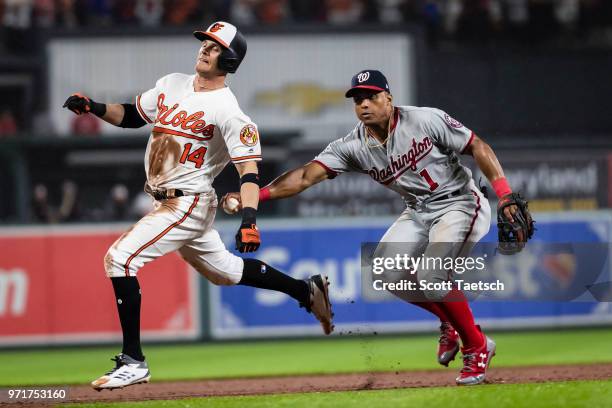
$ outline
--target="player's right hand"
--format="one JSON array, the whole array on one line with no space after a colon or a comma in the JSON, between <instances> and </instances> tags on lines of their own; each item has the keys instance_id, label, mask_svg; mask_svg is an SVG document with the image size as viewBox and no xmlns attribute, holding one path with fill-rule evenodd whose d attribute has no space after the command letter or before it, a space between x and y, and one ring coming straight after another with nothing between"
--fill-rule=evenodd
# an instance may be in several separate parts
<instances>
[{"instance_id":1,"label":"player's right hand","mask_svg":"<svg viewBox=\"0 0 612 408\"><path fill-rule=\"evenodd\" d=\"M91 110L91 99L85 96L78 93L76 93L67 98L67 99L63 105L63 108L67 108L73 112L78 115L85 113L89 113Z\"/></svg>"},{"instance_id":2,"label":"player's right hand","mask_svg":"<svg viewBox=\"0 0 612 408\"><path fill-rule=\"evenodd\" d=\"M221 200L221 204L223 211L227 214L237 214L242 208L241 197L239 192L231 192L224 195ZM236 201L239 203L236 205Z\"/></svg>"},{"instance_id":3,"label":"player's right hand","mask_svg":"<svg viewBox=\"0 0 612 408\"><path fill-rule=\"evenodd\" d=\"M250 252L254 252L260 247L261 241L259 231L255 224L242 224L236 235L236 249L241 253Z\"/></svg>"},{"instance_id":4,"label":"player's right hand","mask_svg":"<svg viewBox=\"0 0 612 408\"><path fill-rule=\"evenodd\" d=\"M535 229L533 219L528 208L528 201L517 193L511 193L506 195L499 200L497 212L498 230L499 252L505 255L510 255L519 252L524 248L525 244L533 235Z\"/></svg>"}]
</instances>

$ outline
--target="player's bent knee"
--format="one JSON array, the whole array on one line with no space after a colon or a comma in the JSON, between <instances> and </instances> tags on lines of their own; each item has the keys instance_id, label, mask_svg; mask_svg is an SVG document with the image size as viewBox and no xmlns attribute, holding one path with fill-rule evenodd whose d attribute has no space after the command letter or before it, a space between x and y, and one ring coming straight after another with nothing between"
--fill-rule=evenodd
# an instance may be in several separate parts
<instances>
[{"instance_id":1,"label":"player's bent knee","mask_svg":"<svg viewBox=\"0 0 612 408\"><path fill-rule=\"evenodd\" d=\"M212 283L221 286L229 286L238 284L241 281L244 264L242 259L228 252L225 256L213 256L205 260L190 256L186 253L180 253L183 257L196 271L202 275Z\"/></svg>"},{"instance_id":2,"label":"player's bent knee","mask_svg":"<svg viewBox=\"0 0 612 408\"><path fill-rule=\"evenodd\" d=\"M106 274L106 276L110 278L126 276L125 267L125 261L121 255L121 252L116 249L113 245L107 252L104 257L104 267Z\"/></svg>"},{"instance_id":3,"label":"player's bent knee","mask_svg":"<svg viewBox=\"0 0 612 408\"><path fill-rule=\"evenodd\" d=\"M212 283L216 285L223 286L228 286L235 285L241 280L242 274L241 270L239 274L229 270L219 269L203 262L199 262L193 263L190 262L191 266L202 275Z\"/></svg>"},{"instance_id":4,"label":"player's bent knee","mask_svg":"<svg viewBox=\"0 0 612 408\"><path fill-rule=\"evenodd\" d=\"M104 257L104 267L106 274L107 277L114 277L113 270L114 268L115 260L113 252L114 252L112 246L106 253Z\"/></svg>"}]
</instances>

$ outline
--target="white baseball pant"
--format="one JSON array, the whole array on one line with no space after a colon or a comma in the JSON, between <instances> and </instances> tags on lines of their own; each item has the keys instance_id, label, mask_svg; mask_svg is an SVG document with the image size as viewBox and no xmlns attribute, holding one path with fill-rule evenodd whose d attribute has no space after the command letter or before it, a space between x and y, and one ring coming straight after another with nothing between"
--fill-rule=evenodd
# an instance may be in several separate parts
<instances>
[{"instance_id":1,"label":"white baseball pant","mask_svg":"<svg viewBox=\"0 0 612 408\"><path fill-rule=\"evenodd\" d=\"M136 223L111 246L103 260L107 277L135 276L141 267L157 258L173 251L178 250L182 257L195 269L213 283L219 285L235 285L241 280L243 268L243 260L226 249L218 233L213 227L217 206L216 192L212 192L157 201L156 208Z\"/></svg>"}]
</instances>

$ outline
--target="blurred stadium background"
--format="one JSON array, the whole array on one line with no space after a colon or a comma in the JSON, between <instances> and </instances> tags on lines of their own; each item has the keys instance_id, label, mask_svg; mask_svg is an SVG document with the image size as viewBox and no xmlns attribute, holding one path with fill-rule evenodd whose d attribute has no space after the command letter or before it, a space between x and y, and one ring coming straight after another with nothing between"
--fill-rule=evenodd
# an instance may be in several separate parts
<instances>
[{"instance_id":1,"label":"blurred stadium background","mask_svg":"<svg viewBox=\"0 0 612 408\"><path fill-rule=\"evenodd\" d=\"M396 104L443 108L490 143L498 153L512 186L527 196L538 221L538 240L609 243L612 237L612 120L609 101L612 89L612 2L599 0L203 0L0 0L0 346L117 342L120 333L110 287L102 268L102 257L116 237L150 208L152 202L142 191L144 180L143 159L148 129L129 131L109 127L92 115L75 116L60 108L66 97L77 90L101 102L128 102L168 72L192 72L198 45L190 32L220 18L232 21L245 32L249 46L246 60L229 82L242 107L261 128L264 158L260 171L265 182L288 169L308 161L330 141L346 134L355 123L351 102L342 96L354 73L364 68L378 68L388 76ZM359 247L362 242L377 241L403 207L401 199L360 175L344 175L290 200L262 204L263 245L258 256L297 277L322 272L331 276L338 331L393 332L434 330L436 323L420 311L394 301L372 303L363 298L360 288ZM318 326L284 296L243 288L212 288L173 254L145 267L139 275L143 289L143 328L145 340L215 339L319 334ZM503 328L557 327L612 324L612 303L591 301L584 302L480 303L473 307L486 327ZM528 265L504 265L515 277L514 293L529 294L536 300L549 284L566 285L585 266L565 258L549 263L545 278L535 278ZM236 170L227 167L215 184L218 195L238 189ZM219 212L217 225L229 248L238 222ZM486 239L495 240L494 227Z\"/></svg>"}]
</instances>

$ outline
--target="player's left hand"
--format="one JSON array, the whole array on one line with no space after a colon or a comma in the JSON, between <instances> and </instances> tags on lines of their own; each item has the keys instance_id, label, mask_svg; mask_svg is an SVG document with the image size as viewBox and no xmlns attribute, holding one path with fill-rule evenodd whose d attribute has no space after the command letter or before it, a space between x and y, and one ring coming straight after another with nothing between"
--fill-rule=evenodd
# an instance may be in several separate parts
<instances>
[{"instance_id":1,"label":"player's left hand","mask_svg":"<svg viewBox=\"0 0 612 408\"><path fill-rule=\"evenodd\" d=\"M236 235L236 249L241 253L250 252L254 252L260 247L261 241L259 231L255 224L242 224Z\"/></svg>"},{"instance_id":2,"label":"player's left hand","mask_svg":"<svg viewBox=\"0 0 612 408\"><path fill-rule=\"evenodd\" d=\"M91 99L86 96L82 95L78 93L76 93L68 97L62 107L67 108L78 115L91 112L91 103L92 103Z\"/></svg>"},{"instance_id":3,"label":"player's left hand","mask_svg":"<svg viewBox=\"0 0 612 408\"><path fill-rule=\"evenodd\" d=\"M528 201L523 198L517 193L511 193L501 198L498 204L497 214L499 249L500 253L508 255L516 253L522 250L528 240L532 237L534 230L534 222L528 208Z\"/></svg>"}]
</instances>

